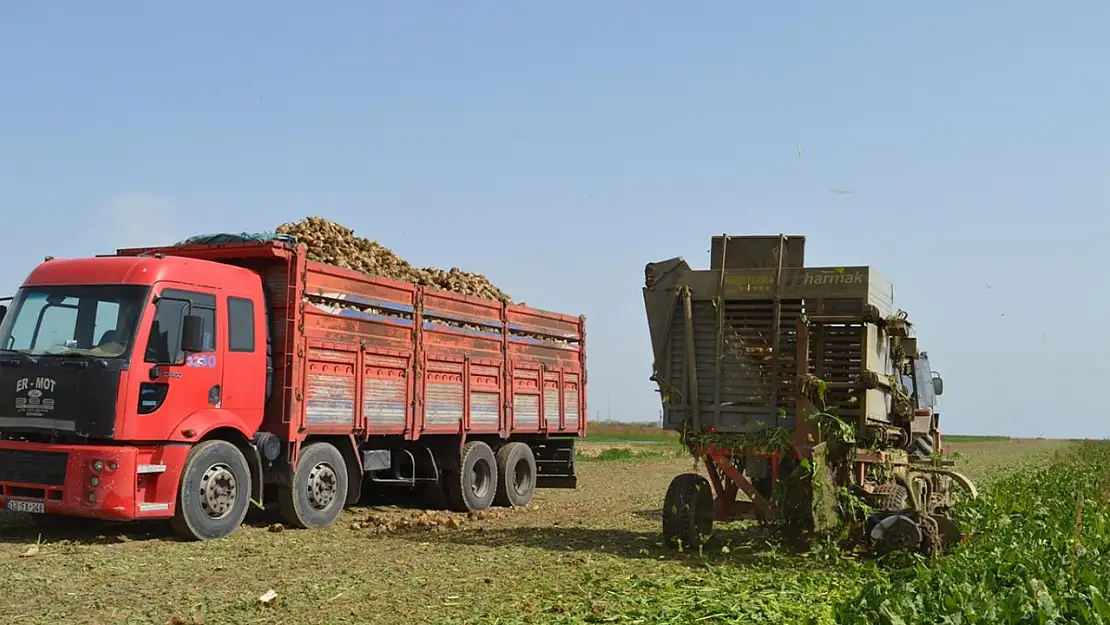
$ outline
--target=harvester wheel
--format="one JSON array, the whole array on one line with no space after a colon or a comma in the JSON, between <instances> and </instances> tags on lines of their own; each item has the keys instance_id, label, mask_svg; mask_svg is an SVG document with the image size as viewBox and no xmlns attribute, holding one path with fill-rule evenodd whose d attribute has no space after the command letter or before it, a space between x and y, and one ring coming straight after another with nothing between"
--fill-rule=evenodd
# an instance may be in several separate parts
<instances>
[{"instance_id":1,"label":"harvester wheel","mask_svg":"<svg viewBox=\"0 0 1110 625\"><path fill-rule=\"evenodd\" d=\"M692 548L698 546L711 535L714 515L714 505L713 494L709 481L702 476L694 473L688 473L675 476L668 489L664 500L663 519L663 538L668 545L677 543L686 548Z\"/></svg>"},{"instance_id":2,"label":"harvester wheel","mask_svg":"<svg viewBox=\"0 0 1110 625\"><path fill-rule=\"evenodd\" d=\"M876 487L872 493L874 504L874 508L879 511L888 512L892 512L904 510L908 507L908 492L902 485L895 483L885 483Z\"/></svg>"},{"instance_id":3,"label":"harvester wheel","mask_svg":"<svg viewBox=\"0 0 1110 625\"><path fill-rule=\"evenodd\" d=\"M252 489L251 475L246 459L236 446L229 442L221 440L209 440L196 445L189 453L181 476L175 513L171 523L177 534L189 540L208 540L222 538L232 534L241 524L247 515Z\"/></svg>"},{"instance_id":4,"label":"harvester wheel","mask_svg":"<svg viewBox=\"0 0 1110 625\"><path fill-rule=\"evenodd\" d=\"M498 474L497 462L491 448L486 443L479 441L471 441L466 443L460 456L458 469L444 471L443 491L449 508L459 512L481 511L491 506L497 490Z\"/></svg>"},{"instance_id":5,"label":"harvester wheel","mask_svg":"<svg viewBox=\"0 0 1110 625\"><path fill-rule=\"evenodd\" d=\"M279 507L283 521L294 527L307 528L328 526L336 521L345 505L348 486L347 464L337 448L329 443L319 442L310 444L302 448L288 485L280 485L278 491Z\"/></svg>"},{"instance_id":6,"label":"harvester wheel","mask_svg":"<svg viewBox=\"0 0 1110 625\"><path fill-rule=\"evenodd\" d=\"M499 449L496 455L496 461L498 477L496 494L494 500L495 505L505 507L524 507L531 501L535 490L537 468L534 454L527 444L520 442L510 442Z\"/></svg>"}]
</instances>

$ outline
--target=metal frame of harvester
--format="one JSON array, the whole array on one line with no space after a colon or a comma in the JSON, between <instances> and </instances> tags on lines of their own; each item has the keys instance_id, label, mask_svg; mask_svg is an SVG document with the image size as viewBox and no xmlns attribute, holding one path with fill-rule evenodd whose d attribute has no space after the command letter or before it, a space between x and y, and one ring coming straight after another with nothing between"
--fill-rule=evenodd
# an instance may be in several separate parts
<instances>
[{"instance_id":1,"label":"metal frame of harvester","mask_svg":"<svg viewBox=\"0 0 1110 625\"><path fill-rule=\"evenodd\" d=\"M850 519L865 521L869 536L882 550L911 549L934 552L962 536L949 514L954 482L975 498L977 489L967 477L951 469L953 461L945 456L934 405L944 383L929 367L927 353L919 351L904 312L893 310L893 286L869 267L804 268L804 237L713 237L711 270L694 272L680 257L646 265L644 294L654 351L654 374L664 406L664 428L681 431L687 449L703 462L708 478L696 473L679 474L671 483L664 502L663 531L666 539L693 546L711 533L713 522L747 518L791 524L818 531L831 529Z\"/></svg>"}]
</instances>

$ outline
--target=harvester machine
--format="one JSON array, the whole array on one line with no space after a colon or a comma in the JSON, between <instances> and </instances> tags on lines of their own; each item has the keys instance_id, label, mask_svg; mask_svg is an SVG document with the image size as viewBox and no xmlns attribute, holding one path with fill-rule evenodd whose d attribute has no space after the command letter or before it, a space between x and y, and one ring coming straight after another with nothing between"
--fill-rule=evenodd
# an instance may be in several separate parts
<instances>
[{"instance_id":1,"label":"harvester machine","mask_svg":"<svg viewBox=\"0 0 1110 625\"><path fill-rule=\"evenodd\" d=\"M713 522L752 518L810 533L844 528L859 530L881 551L910 549L932 554L963 536L949 515L957 485L974 498L977 488L955 469L943 446L935 405L944 383L919 347L906 314L894 308L893 285L870 267L804 267L804 236L713 236L710 270L692 270L681 257L646 265L644 297L654 356L653 376L662 399L664 428L680 432L686 447L704 465L708 478L696 472L679 475L670 484L664 502L663 529L665 540L695 546L711 534Z\"/></svg>"}]
</instances>

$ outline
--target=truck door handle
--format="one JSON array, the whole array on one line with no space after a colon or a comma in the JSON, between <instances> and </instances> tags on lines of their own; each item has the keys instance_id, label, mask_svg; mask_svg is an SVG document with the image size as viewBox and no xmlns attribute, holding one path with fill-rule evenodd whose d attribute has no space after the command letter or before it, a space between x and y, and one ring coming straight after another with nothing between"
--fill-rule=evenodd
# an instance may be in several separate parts
<instances>
[{"instance_id":1,"label":"truck door handle","mask_svg":"<svg viewBox=\"0 0 1110 625\"><path fill-rule=\"evenodd\" d=\"M221 388L218 384L211 387L209 391L208 401L210 405L214 406L219 405L221 397Z\"/></svg>"}]
</instances>

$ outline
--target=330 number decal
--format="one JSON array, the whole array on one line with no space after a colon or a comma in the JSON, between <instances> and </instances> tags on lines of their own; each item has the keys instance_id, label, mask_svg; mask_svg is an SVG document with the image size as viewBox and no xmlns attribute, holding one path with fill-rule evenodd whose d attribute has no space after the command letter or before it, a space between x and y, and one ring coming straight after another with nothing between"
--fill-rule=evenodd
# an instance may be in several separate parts
<instances>
[{"instance_id":1,"label":"330 number decal","mask_svg":"<svg viewBox=\"0 0 1110 625\"><path fill-rule=\"evenodd\" d=\"M216 367L216 356L213 354L190 354L186 357L185 366L197 368L212 368Z\"/></svg>"}]
</instances>

